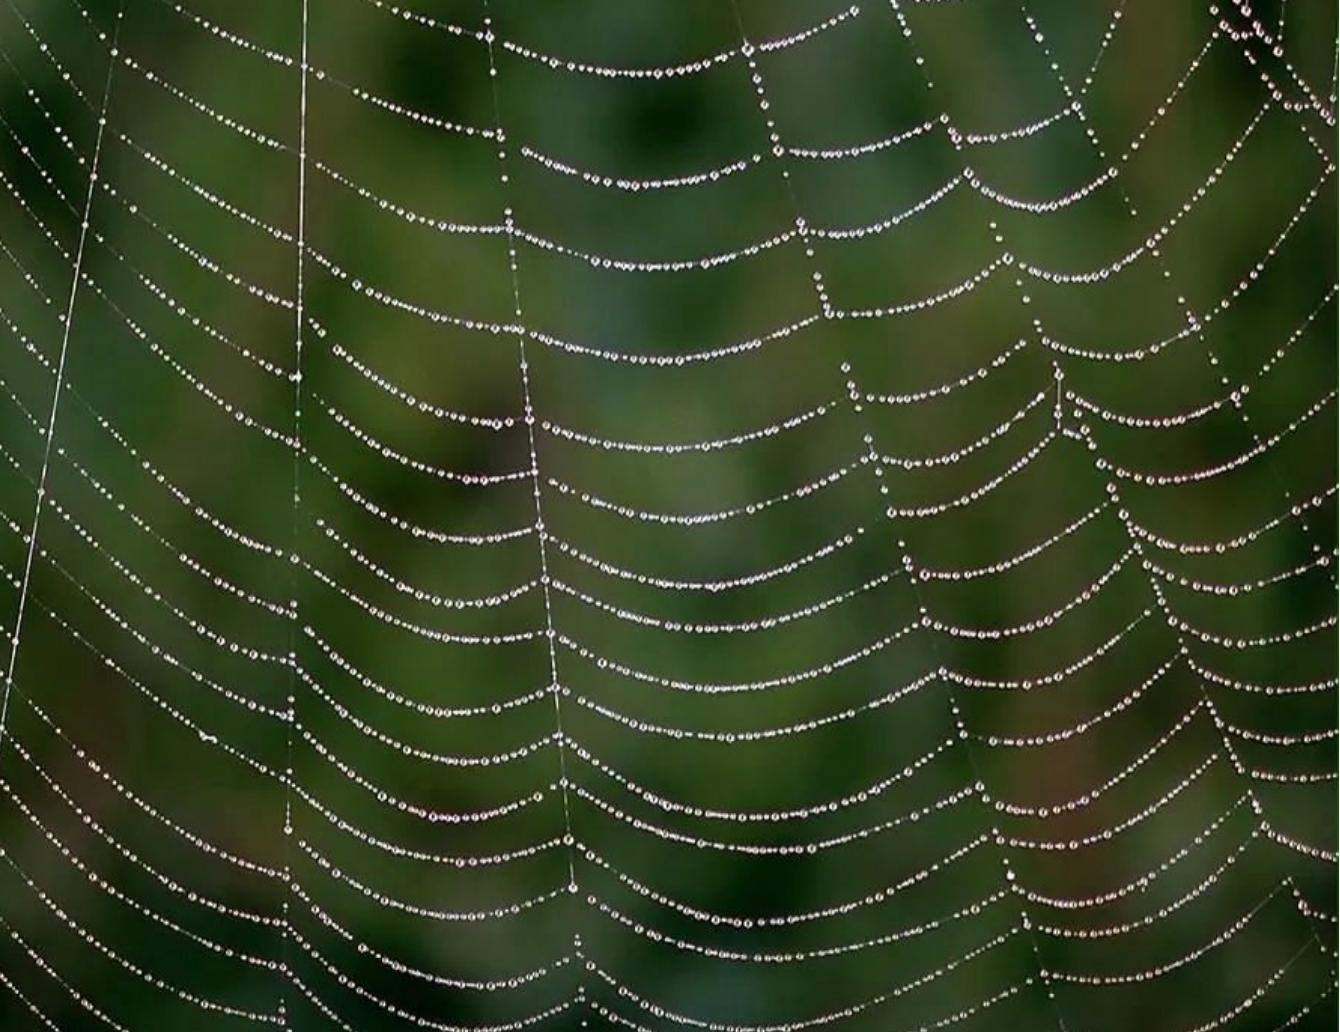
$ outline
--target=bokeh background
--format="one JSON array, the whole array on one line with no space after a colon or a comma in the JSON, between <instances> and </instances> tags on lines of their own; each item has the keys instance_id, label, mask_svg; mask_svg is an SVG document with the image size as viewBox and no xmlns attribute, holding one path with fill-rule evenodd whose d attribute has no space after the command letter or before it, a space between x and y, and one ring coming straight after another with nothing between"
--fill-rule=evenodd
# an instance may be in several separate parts
<instances>
[{"instance_id":1,"label":"bokeh background","mask_svg":"<svg viewBox=\"0 0 1340 1032\"><path fill-rule=\"evenodd\" d=\"M0 1023L5 1029L426 1028L1328 1028L1335 1026L1336 14L1321 0L1256 4L909 2L618 0L308 0L265 0L2 0L0 10L0 411L4 657L14 656L0 751Z\"/></svg>"}]
</instances>

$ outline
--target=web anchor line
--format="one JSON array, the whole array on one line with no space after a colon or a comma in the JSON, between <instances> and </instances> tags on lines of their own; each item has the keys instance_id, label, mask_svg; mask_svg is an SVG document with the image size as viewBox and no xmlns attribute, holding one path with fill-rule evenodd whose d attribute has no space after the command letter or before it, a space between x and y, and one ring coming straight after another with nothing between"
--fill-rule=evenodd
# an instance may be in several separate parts
<instances>
[{"instance_id":1,"label":"web anchor line","mask_svg":"<svg viewBox=\"0 0 1340 1032\"><path fill-rule=\"evenodd\" d=\"M303 345L306 328L305 317L306 226L309 0L299 0L300 22L298 185L295 243L294 344L294 369L289 375L293 385L292 450L288 623L288 686L284 713L285 737L283 824L283 897L280 908L283 925L283 959L278 1011L285 1030L290 1028L289 988L294 982L292 947L296 936L291 911L296 885L292 870L294 763L294 728L297 721L297 697L302 681L297 651L300 638L299 578L304 568L300 560L299 539L301 516L301 475L303 454L302 411Z\"/></svg>"},{"instance_id":2,"label":"web anchor line","mask_svg":"<svg viewBox=\"0 0 1340 1032\"><path fill-rule=\"evenodd\" d=\"M36 490L33 515L27 546L4 684L3 696L0 700L0 748L4 743L10 698L14 685L14 677L40 524L46 493L46 485L63 388L78 289L82 278L85 248L90 229L92 208L99 175L99 167L110 101L121 27L126 0L119 0L109 46L110 50L83 212L73 267L70 290L64 316L62 337L44 443L42 463Z\"/></svg>"}]
</instances>

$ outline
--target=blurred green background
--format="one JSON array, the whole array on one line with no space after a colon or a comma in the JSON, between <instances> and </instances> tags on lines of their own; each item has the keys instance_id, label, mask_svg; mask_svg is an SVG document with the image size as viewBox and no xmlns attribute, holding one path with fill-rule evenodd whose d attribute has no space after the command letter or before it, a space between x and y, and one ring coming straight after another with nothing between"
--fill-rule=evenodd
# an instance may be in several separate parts
<instances>
[{"instance_id":1,"label":"blurred green background","mask_svg":"<svg viewBox=\"0 0 1340 1032\"><path fill-rule=\"evenodd\" d=\"M1335 1026L1336 15L1322 0L1243 5L944 2L840 8L817 0L308 1L272 0L1 0L0 5L0 407L3 622L15 668L0 748L0 1026L8 1028L469 1027L1132 1029Z\"/></svg>"}]
</instances>

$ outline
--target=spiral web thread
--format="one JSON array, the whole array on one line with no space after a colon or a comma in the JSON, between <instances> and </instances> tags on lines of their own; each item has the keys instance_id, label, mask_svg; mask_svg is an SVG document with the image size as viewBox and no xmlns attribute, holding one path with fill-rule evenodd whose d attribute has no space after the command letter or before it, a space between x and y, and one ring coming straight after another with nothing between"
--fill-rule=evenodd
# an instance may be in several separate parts
<instances>
[{"instance_id":1,"label":"spiral web thread","mask_svg":"<svg viewBox=\"0 0 1340 1032\"><path fill-rule=\"evenodd\" d=\"M553 10L519 2L4 0L0 10L0 294L6 676L0 713L0 1014L5 1028L819 1029L1333 1028L1336 1010L1335 15L1319 0L1213 6L973 0L583 4Z\"/></svg>"}]
</instances>

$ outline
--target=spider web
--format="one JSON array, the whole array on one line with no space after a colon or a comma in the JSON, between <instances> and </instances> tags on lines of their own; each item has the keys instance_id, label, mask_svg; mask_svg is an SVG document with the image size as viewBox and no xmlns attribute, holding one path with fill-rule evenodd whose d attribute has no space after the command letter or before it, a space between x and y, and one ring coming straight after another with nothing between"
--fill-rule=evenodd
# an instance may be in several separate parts
<instances>
[{"instance_id":1,"label":"spider web","mask_svg":"<svg viewBox=\"0 0 1340 1032\"><path fill-rule=\"evenodd\" d=\"M6 673L0 721L0 1010L7 1028L846 1029L1333 1028L1336 985L1335 20L1329 5L947 0L526 4L518 2L5 0L0 5L0 303Z\"/></svg>"}]
</instances>

